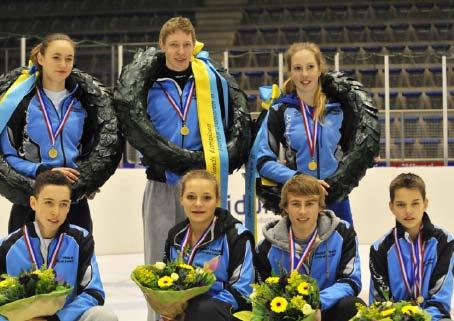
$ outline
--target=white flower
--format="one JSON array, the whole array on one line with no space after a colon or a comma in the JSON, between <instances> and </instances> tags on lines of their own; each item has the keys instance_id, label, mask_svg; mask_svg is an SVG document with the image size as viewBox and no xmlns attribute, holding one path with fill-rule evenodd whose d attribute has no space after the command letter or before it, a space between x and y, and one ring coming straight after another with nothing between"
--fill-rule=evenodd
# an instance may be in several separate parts
<instances>
[{"instance_id":1,"label":"white flower","mask_svg":"<svg viewBox=\"0 0 454 321\"><path fill-rule=\"evenodd\" d=\"M173 281L177 281L179 279L179 275L176 273L171 273L170 277L171 277Z\"/></svg>"},{"instance_id":2,"label":"white flower","mask_svg":"<svg viewBox=\"0 0 454 321\"><path fill-rule=\"evenodd\" d=\"M254 289L252 293L251 293L249 297L252 301L253 300L256 298L257 294L256 290Z\"/></svg>"},{"instance_id":3,"label":"white flower","mask_svg":"<svg viewBox=\"0 0 454 321\"><path fill-rule=\"evenodd\" d=\"M310 305L306 303L306 304L303 305L302 312L306 315L313 313L314 311Z\"/></svg>"},{"instance_id":4,"label":"white flower","mask_svg":"<svg viewBox=\"0 0 454 321\"><path fill-rule=\"evenodd\" d=\"M167 265L163 262L156 262L154 265L156 269L161 270L163 270L166 266Z\"/></svg>"}]
</instances>

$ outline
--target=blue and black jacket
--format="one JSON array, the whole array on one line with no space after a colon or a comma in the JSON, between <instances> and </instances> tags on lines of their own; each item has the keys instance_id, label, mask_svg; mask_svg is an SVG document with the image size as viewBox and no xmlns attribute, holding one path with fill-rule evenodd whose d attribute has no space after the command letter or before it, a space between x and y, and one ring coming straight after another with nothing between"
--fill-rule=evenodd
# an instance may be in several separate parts
<instances>
[{"instance_id":1,"label":"blue and black jacket","mask_svg":"<svg viewBox=\"0 0 454 321\"><path fill-rule=\"evenodd\" d=\"M453 288L454 248L454 241L452 235L446 231L433 225L426 212L423 217L423 226L421 231L424 244L424 261L422 286L421 295L425 298L421 306L432 316L432 320L436 321L443 318L450 318L451 304ZM394 239L393 230L392 229L370 247L370 270L371 274L370 297L370 302L392 299L396 301L413 299L408 292L404 283ZM396 223L398 241L402 251L403 261L407 272L412 270L412 259L411 252L412 242L409 235L400 223ZM414 275L409 275L410 281Z\"/></svg>"},{"instance_id":2,"label":"blue and black jacket","mask_svg":"<svg viewBox=\"0 0 454 321\"><path fill-rule=\"evenodd\" d=\"M192 69L189 70L190 75L182 89L175 79L166 75L164 66L162 71L148 92L147 101L147 113L154 127L158 133L171 143L188 150L197 151L202 150L202 145L200 133L195 88L191 98L191 102L186 121L186 125L189 129L189 134L185 136L180 133L182 125L182 121L177 112L172 106L164 93L164 89L171 96L178 106L181 112L184 113L184 105L187 101L191 86L195 80L192 74ZM156 164L143 164L147 166L147 178L150 179L171 184L177 184L180 178L179 175L167 170L163 167ZM217 89L219 94L219 101L221 108L221 114L223 119L224 131L227 138L227 130L232 123L233 115L233 107L227 110L228 116L226 120L225 113L226 115L224 100L222 93L222 85L219 74L216 74Z\"/></svg>"},{"instance_id":3,"label":"blue and black jacket","mask_svg":"<svg viewBox=\"0 0 454 321\"><path fill-rule=\"evenodd\" d=\"M38 266L50 261L51 255L58 242L61 233L65 233L61 247L57 257L57 262L54 267L57 278L63 280L74 288L73 292L69 295L63 308L54 315L45 318L50 321L77 321L85 311L95 306L104 304L105 295L101 281L94 250L94 241L92 235L85 230L77 226L64 223L50 244L47 253L41 252L42 239L38 226L34 221L26 224L28 229L31 243L35 253L39 254L36 258ZM22 270L28 271L32 269L32 263L25 242L23 229L19 229L2 240L0 244L0 274L5 273L14 276L19 275ZM0 320L6 320L1 315Z\"/></svg>"},{"instance_id":4,"label":"blue and black jacket","mask_svg":"<svg viewBox=\"0 0 454 321\"><path fill-rule=\"evenodd\" d=\"M66 87L70 94L63 99L58 112L52 102L46 95L39 80L35 87L20 103L14 112L1 135L0 142L1 150L8 164L20 173L33 178L42 171L56 167L64 167L77 168L76 162L82 157L88 154L93 144L96 125L96 111L93 107L91 111L86 110L79 99L81 90L75 81L69 76L66 82ZM48 153L52 145L41 109L36 90L40 90L53 130L56 130L71 101L75 98L71 112L65 126L56 140L55 147L58 153L56 158L49 157Z\"/></svg>"},{"instance_id":5,"label":"blue and black jacket","mask_svg":"<svg viewBox=\"0 0 454 321\"><path fill-rule=\"evenodd\" d=\"M327 102L325 115L318 132L317 144L315 148L314 159L318 165L316 170L309 170L308 163L312 160L309 149L303 118L296 94L289 94L277 100L277 101L269 110L262 126L257 164L257 169L261 176L272 180L278 183L283 184L297 173L303 173L321 179L325 179L334 173L338 166L339 152L348 150L348 139L343 134L344 128L343 124L344 116L340 103L334 102ZM280 143L285 148L285 165L278 161ZM310 128L314 127L314 122L310 113L306 112Z\"/></svg>"},{"instance_id":6,"label":"blue and black jacket","mask_svg":"<svg viewBox=\"0 0 454 321\"><path fill-rule=\"evenodd\" d=\"M253 263L254 242L252 234L236 219L227 211L217 207L215 214L217 218L216 222L195 254L192 265L199 267L203 267L204 263L216 257L219 257L219 262L217 270L214 273L216 277L216 282L207 293L209 296L229 304L233 310L242 310L250 308L247 303L246 300L252 292L251 284L254 283L255 275L255 271ZM186 220L178 224L169 231L168 237L165 248L165 262L178 260L180 254L181 244L190 221Z\"/></svg>"},{"instance_id":7,"label":"blue and black jacket","mask_svg":"<svg viewBox=\"0 0 454 321\"><path fill-rule=\"evenodd\" d=\"M320 290L321 310L328 310L341 299L348 296L357 296L361 290L361 276L357 237L353 227L346 222L341 220L330 210L324 210L319 213L317 225L318 232L315 243L299 272L306 275L306 268L310 276L316 280ZM271 275L279 275L282 269L290 273L290 258L288 233L290 226L290 221L287 215L279 220L268 223L263 229L265 239L258 245L258 252L255 263L260 279L264 280ZM303 250L301 245L296 242L295 250L297 258L294 258L294 266L296 266Z\"/></svg>"}]
</instances>

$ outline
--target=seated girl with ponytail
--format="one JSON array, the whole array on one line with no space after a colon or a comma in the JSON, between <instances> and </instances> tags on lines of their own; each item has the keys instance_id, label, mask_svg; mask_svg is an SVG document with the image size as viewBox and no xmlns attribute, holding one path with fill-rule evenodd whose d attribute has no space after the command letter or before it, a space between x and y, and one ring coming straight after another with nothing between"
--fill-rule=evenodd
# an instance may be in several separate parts
<instances>
[{"instance_id":1,"label":"seated girl with ponytail","mask_svg":"<svg viewBox=\"0 0 454 321\"><path fill-rule=\"evenodd\" d=\"M173 227L169 232L165 248L165 261L172 261L181 259L186 263L194 266L203 267L206 262L217 261L217 267L214 272L217 281L206 294L190 300L184 316L184 321L206 320L215 321L223 321L232 320L232 312L247 309L247 299L252 291L251 285L254 281L253 251L254 243L252 234L236 219L226 210L218 207L219 197L219 187L215 176L203 170L193 170L184 175L181 181L180 201L184 210L187 219Z\"/></svg>"}]
</instances>

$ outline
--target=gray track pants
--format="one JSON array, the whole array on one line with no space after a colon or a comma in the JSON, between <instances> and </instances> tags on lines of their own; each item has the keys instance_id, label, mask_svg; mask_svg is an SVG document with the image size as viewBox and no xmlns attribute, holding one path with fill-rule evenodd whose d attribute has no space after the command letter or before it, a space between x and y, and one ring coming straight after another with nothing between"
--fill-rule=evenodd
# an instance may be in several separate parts
<instances>
[{"instance_id":1,"label":"gray track pants","mask_svg":"<svg viewBox=\"0 0 454 321\"><path fill-rule=\"evenodd\" d=\"M179 199L179 190L178 185L171 185L155 181L148 180L146 186L143 199L142 211L144 227L144 246L145 264L153 264L158 261L163 261L165 242L167 238L168 232L172 227L186 218L183 209L180 204ZM160 316L155 316L154 311L148 308L148 321L156 321Z\"/></svg>"}]
</instances>

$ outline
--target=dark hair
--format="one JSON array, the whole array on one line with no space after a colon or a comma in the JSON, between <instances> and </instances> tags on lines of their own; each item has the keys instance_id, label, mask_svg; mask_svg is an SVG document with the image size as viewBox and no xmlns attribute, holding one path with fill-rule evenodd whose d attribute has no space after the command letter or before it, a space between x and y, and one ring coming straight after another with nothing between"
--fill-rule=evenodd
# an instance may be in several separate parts
<instances>
[{"instance_id":1,"label":"dark hair","mask_svg":"<svg viewBox=\"0 0 454 321\"><path fill-rule=\"evenodd\" d=\"M55 171L49 170L41 173L37 176L35 181L34 188L34 196L37 197L42 189L46 186L48 185L52 185L65 186L71 191L71 183L64 174L59 171Z\"/></svg>"},{"instance_id":2,"label":"dark hair","mask_svg":"<svg viewBox=\"0 0 454 321\"><path fill-rule=\"evenodd\" d=\"M194 179L204 179L209 181L214 185L216 197L219 198L219 185L215 175L214 175L210 173L205 170L199 170L192 170L188 172L181 178L180 185L180 196L183 196L185 188L186 183L191 180Z\"/></svg>"},{"instance_id":3,"label":"dark hair","mask_svg":"<svg viewBox=\"0 0 454 321\"><path fill-rule=\"evenodd\" d=\"M286 182L282 189L281 194L281 199L279 205L281 209L285 209L288 205L288 194L292 194L300 196L310 196L314 195L319 196L319 205L322 209L326 207L325 200L325 194L323 188L316 178L308 175L296 175Z\"/></svg>"},{"instance_id":4,"label":"dark hair","mask_svg":"<svg viewBox=\"0 0 454 321\"><path fill-rule=\"evenodd\" d=\"M412 189L416 189L420 192L424 201L426 199L426 195L425 184L421 177L413 173L402 173L392 180L389 188L390 198L391 202L393 202L395 197L395 193L397 189L403 188Z\"/></svg>"},{"instance_id":5,"label":"dark hair","mask_svg":"<svg viewBox=\"0 0 454 321\"><path fill-rule=\"evenodd\" d=\"M45 36L45 37L42 41L42 42L35 46L31 51L30 57L29 59L37 66L39 71L42 72L42 66L39 65L38 60L38 53L42 55L44 55L48 47L53 41L62 40L68 41L73 47L75 51L76 46L75 42L67 35L62 33L53 33Z\"/></svg>"}]
</instances>

